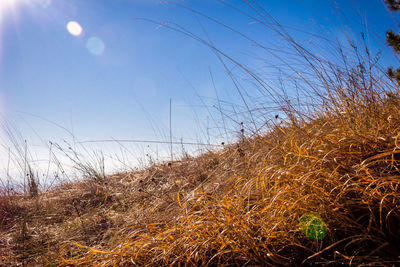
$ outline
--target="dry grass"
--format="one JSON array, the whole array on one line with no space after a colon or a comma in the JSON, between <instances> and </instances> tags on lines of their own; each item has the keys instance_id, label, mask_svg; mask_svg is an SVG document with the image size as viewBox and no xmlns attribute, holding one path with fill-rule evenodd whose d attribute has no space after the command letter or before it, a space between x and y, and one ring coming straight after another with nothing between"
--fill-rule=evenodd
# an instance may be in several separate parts
<instances>
[{"instance_id":1,"label":"dry grass","mask_svg":"<svg viewBox=\"0 0 400 267\"><path fill-rule=\"evenodd\" d=\"M226 175L240 175L231 167L236 163L230 161L238 155L237 148L229 148L222 154L211 152L198 158L189 158L184 161L158 165L153 166L145 170L136 172L122 173L108 177L100 184L91 178L79 183L67 184L40 194L39 198L33 199L27 196L15 195L15 206L22 210L13 217L12 221L2 229L2 236L9 241L8 245L9 251L7 264L20 263L35 265L60 262L59 251L64 246L73 243L79 243L86 246L103 245L118 245L122 237L128 234L133 227L144 226L154 221L173 221L180 213L180 208L176 197L179 190L181 194L191 195L196 186L211 188L212 184L218 182L223 183L222 179L217 172L226 172ZM225 165L223 169L216 168ZM11 252L16 257L11 257Z\"/></svg>"},{"instance_id":2,"label":"dry grass","mask_svg":"<svg viewBox=\"0 0 400 267\"><path fill-rule=\"evenodd\" d=\"M158 189L153 189L150 180L144 180L144 188L161 197L168 193L171 199L168 205L158 206L147 198L137 202L150 207L143 207L137 216L146 216L145 223L133 225L114 236L115 241L104 245L87 246L78 242L71 243L61 249L61 255L65 263L76 265L97 265L106 266L114 264L160 265L182 264L197 265L277 265L317 263L326 264L364 264L389 265L400 262L400 206L399 139L400 133L400 98L392 93L386 96L370 91L356 95L351 102L344 96L335 99L335 104L306 122L293 120L275 128L265 136L250 139L215 154L211 153L197 159L180 162L175 171L161 169L148 177L165 179L165 183L176 183L163 193L161 184L157 184ZM318 213L328 225L328 234L323 240L317 241L308 240L299 229L299 218L306 213ZM338 107L342 107L340 113L334 110Z\"/></svg>"},{"instance_id":3,"label":"dry grass","mask_svg":"<svg viewBox=\"0 0 400 267\"><path fill-rule=\"evenodd\" d=\"M221 150L207 153L201 156L167 164L154 165L142 171L118 174L109 177L100 184L92 180L63 186L41 194L39 198L34 199L17 195L20 212L4 227L1 242L8 242L8 260L36 265L45 264L108 266L115 264L158 265L185 264L194 265L278 265L319 263L372 264L389 265L399 261L400 183L399 160L400 98L394 94L385 95L374 93L374 101L369 101L359 94L350 103L347 97L335 98L335 106L328 106L308 121L292 119L283 124L278 124L264 136L249 138ZM308 240L299 229L299 218L306 213L318 213L328 225L328 232L324 240ZM340 113L335 109L340 106Z\"/></svg>"},{"instance_id":4,"label":"dry grass","mask_svg":"<svg viewBox=\"0 0 400 267\"><path fill-rule=\"evenodd\" d=\"M101 183L91 180L58 188L42 194L39 199L20 197L19 206L25 208L6 232L12 241L11 253L16 261L34 264L51 263L78 265L94 265L107 266L115 264L158 265L184 264L195 265L278 265L319 263L324 264L371 264L389 265L399 261L400 249L400 208L399 173L400 99L396 94L370 90L360 92L350 101L347 92L342 92L311 119L307 121L294 118L276 126L264 136L246 139L223 149L169 164L154 165L145 170L111 176ZM328 233L323 240L308 240L300 230L299 219L305 213L318 213L328 225Z\"/></svg>"},{"instance_id":5,"label":"dry grass","mask_svg":"<svg viewBox=\"0 0 400 267\"><path fill-rule=\"evenodd\" d=\"M390 266L400 262L400 89L387 82L375 62L364 60L357 55L353 70L347 64L343 69L314 57L288 38L313 72L313 80L304 79L313 101L308 113L295 108L287 101L281 105L285 118L271 126L267 132L241 140L218 151L211 151L195 158L188 157L179 161L154 165L142 171L121 173L99 179L95 176L79 183L67 184L30 198L26 196L14 196L15 211L12 216L6 215L9 221L2 229L0 244L7 243L7 252L0 251L4 264L105 266L214 265L260 265L264 266L289 265L332 264ZM318 240L310 240L303 233L299 224L303 214L318 214L327 224L327 236ZM0 209L8 208L8 202L0 199ZM86 174L92 173L90 168L85 170ZM245 67L238 66L248 73Z\"/></svg>"},{"instance_id":6,"label":"dry grass","mask_svg":"<svg viewBox=\"0 0 400 267\"><path fill-rule=\"evenodd\" d=\"M77 183L64 185L34 197L15 195L3 202L2 207L11 207L8 203L13 203L13 215L8 217L8 223L3 225L1 243L8 245L1 252L3 264L108 266L114 265L253 265L350 264L390 265L400 263L400 170L400 97L397 89L387 90L388 86L372 79L369 88L352 81L346 87L332 86L324 106L311 115L302 115L296 111L289 112L286 121L274 125L270 131L261 136L246 138L219 151L211 151L195 158L188 157L176 162L154 165L142 171L122 173L98 179L90 179ZM303 234L299 225L301 216L310 213L318 214L328 226L327 236L319 240L310 240Z\"/></svg>"}]
</instances>

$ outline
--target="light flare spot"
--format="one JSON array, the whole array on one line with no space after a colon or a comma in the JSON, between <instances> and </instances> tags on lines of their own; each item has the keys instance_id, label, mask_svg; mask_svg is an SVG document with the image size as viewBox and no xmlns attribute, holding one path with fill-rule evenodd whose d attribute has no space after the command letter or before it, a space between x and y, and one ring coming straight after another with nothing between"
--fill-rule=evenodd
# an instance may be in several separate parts
<instances>
[{"instance_id":1,"label":"light flare spot","mask_svg":"<svg viewBox=\"0 0 400 267\"><path fill-rule=\"evenodd\" d=\"M299 225L300 229L305 235L308 238L314 240L320 240L324 238L326 236L327 232L327 226L323 219L317 214L310 213L306 213L301 216Z\"/></svg>"},{"instance_id":2,"label":"light flare spot","mask_svg":"<svg viewBox=\"0 0 400 267\"><path fill-rule=\"evenodd\" d=\"M81 26L78 22L74 21L69 21L67 25L67 29L70 34L74 36L80 36L82 34L83 30Z\"/></svg>"},{"instance_id":3,"label":"light flare spot","mask_svg":"<svg viewBox=\"0 0 400 267\"><path fill-rule=\"evenodd\" d=\"M103 41L98 37L92 37L88 39L86 43L86 46L90 53L94 54L95 55L99 55L103 54L105 49L105 45Z\"/></svg>"}]
</instances>

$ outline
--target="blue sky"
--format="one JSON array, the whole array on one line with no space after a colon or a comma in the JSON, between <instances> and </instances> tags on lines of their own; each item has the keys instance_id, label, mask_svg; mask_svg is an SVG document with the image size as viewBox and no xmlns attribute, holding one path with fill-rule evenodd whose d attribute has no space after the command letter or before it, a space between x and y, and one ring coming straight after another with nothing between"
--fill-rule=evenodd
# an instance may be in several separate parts
<instances>
[{"instance_id":1,"label":"blue sky","mask_svg":"<svg viewBox=\"0 0 400 267\"><path fill-rule=\"evenodd\" d=\"M169 140L169 102L172 98L172 124L174 141L218 143L227 139L222 128L223 121L214 108L216 97L239 107L243 104L221 63L211 49L188 36L150 22L132 18L143 18L161 22L173 22L206 39L208 35L217 48L260 73L274 85L274 79L268 71L281 66L279 60L230 31L182 7L149 0L1 0L4 4L0 4L0 108L2 120L12 124L33 147L70 138L69 133L64 128L73 133L77 140L118 139ZM372 51L382 50L382 62L393 63L390 50L384 47L385 30L396 27L396 17L388 12L380 0L338 0L336 9L333 1L307 0L270 0L258 2L298 40L314 48L317 54L329 53L329 49L324 42L307 33L312 33L334 40L344 41L343 29L352 32L357 39L361 31L373 31L366 36ZM193 9L220 21L244 33L269 47L282 49L281 56L289 49L277 34L219 1L210 0L182 1L171 1ZM240 0L229 0L225 2L257 17L256 13ZM83 30L82 35L76 36L67 31L67 24L72 21L79 23ZM235 75L245 83L248 78L239 71ZM229 131L235 130L235 125L231 124Z\"/></svg>"}]
</instances>

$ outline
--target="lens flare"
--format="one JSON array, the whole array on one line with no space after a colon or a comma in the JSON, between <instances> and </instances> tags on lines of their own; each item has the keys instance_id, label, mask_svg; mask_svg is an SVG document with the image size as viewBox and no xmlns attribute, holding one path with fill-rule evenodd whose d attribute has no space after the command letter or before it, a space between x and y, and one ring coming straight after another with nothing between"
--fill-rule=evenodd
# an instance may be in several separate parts
<instances>
[{"instance_id":1,"label":"lens flare","mask_svg":"<svg viewBox=\"0 0 400 267\"><path fill-rule=\"evenodd\" d=\"M321 217L317 214L315 214L307 213L302 216L301 215L299 227L300 225L300 230L305 234L307 238L315 240L320 240L324 238L326 236L327 232L327 226L326 224Z\"/></svg>"},{"instance_id":2,"label":"lens flare","mask_svg":"<svg viewBox=\"0 0 400 267\"><path fill-rule=\"evenodd\" d=\"M90 52L95 55L102 55L105 49L105 45L103 41L100 38L96 37L92 37L87 40L86 46L89 51Z\"/></svg>"},{"instance_id":3,"label":"lens flare","mask_svg":"<svg viewBox=\"0 0 400 267\"><path fill-rule=\"evenodd\" d=\"M67 23L67 29L70 34L74 36L80 36L82 34L83 30L81 26L78 22L74 21L71 21Z\"/></svg>"}]
</instances>

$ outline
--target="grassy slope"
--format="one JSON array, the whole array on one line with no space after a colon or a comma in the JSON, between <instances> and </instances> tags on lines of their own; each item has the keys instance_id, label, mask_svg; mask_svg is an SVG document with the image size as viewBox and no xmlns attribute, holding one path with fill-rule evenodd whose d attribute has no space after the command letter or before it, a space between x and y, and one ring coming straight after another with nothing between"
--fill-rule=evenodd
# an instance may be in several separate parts
<instances>
[{"instance_id":1,"label":"grassy slope","mask_svg":"<svg viewBox=\"0 0 400 267\"><path fill-rule=\"evenodd\" d=\"M1 240L7 247L0 252L4 262L11 261L41 264L47 258L51 262L59 262L58 252L62 246L71 242L79 242L88 246L101 244L112 245L117 245L134 226L140 227L153 222L166 221L171 222L182 212L177 201L177 193L180 192L181 201L191 196L197 187L209 190L218 182L222 188L228 186L223 182L229 177L243 175L243 170L237 169L240 151L235 147L231 147L219 152L211 152L196 158L190 158L171 164L156 165L139 172L122 173L107 177L107 180L100 183L89 179L80 183L64 185L60 187L41 194L38 199L33 199L19 195L3 197L2 202L6 204L2 208L2 212L8 210L3 219Z\"/></svg>"},{"instance_id":2,"label":"grassy slope","mask_svg":"<svg viewBox=\"0 0 400 267\"><path fill-rule=\"evenodd\" d=\"M339 56L343 57L343 66L338 66L312 54L285 34L289 44L295 48L305 65L301 73L297 72L304 87L301 93L310 98L315 105L302 103L312 111L305 113L295 109L287 99L275 96L287 118L282 122L278 118L268 132L258 136L244 139L219 151L211 151L195 158L186 158L170 164L157 164L141 171L117 174L105 178L82 165L86 173L94 175L81 182L61 186L32 198L8 192L0 192L0 264L9 265L64 265L109 266L114 264L129 265L164 265L169 264L208 265L261 265L356 264L387 265L400 264L400 88L388 82L379 65L370 56L368 50L361 56L355 47L354 62L348 62L339 45ZM307 213L315 213L322 217L328 227L327 235L321 240L310 240L301 231L299 225L300 218ZM240 64L233 62L236 66L249 75L259 88L271 93L263 80ZM286 33L278 27L277 32Z\"/></svg>"},{"instance_id":3,"label":"grassy slope","mask_svg":"<svg viewBox=\"0 0 400 267\"><path fill-rule=\"evenodd\" d=\"M172 264L265 264L277 265L319 263L365 263L389 265L395 262L400 263L400 140L400 99L394 94L384 95L361 87L332 96L330 104L307 120L293 119L278 125L263 136L247 139L218 151L210 152L196 158L189 158L170 164L155 165L143 171L113 175L99 183L91 180L63 186L42 194L34 200L20 195L4 199L2 209L10 211L3 219L0 241L0 260L9 264L25 262L35 266L44 263L95 265L107 266L117 263L145 265ZM308 240L299 229L299 218L306 213L318 213L328 225L328 232L324 240ZM350 98L350 92L358 92Z\"/></svg>"}]
</instances>

